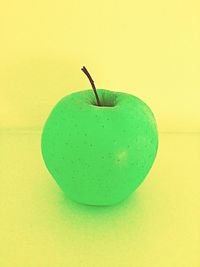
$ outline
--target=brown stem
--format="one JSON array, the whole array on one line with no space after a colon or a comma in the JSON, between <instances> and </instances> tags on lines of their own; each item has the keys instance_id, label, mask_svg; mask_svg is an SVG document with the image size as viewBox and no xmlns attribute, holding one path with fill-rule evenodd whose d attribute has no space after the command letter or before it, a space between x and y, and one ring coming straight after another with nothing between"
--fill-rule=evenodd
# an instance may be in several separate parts
<instances>
[{"instance_id":1,"label":"brown stem","mask_svg":"<svg viewBox=\"0 0 200 267\"><path fill-rule=\"evenodd\" d=\"M95 95L97 101L97 105L100 106L102 106L99 99L95 85L93 80L90 74L84 65L81 69L86 75L88 78L90 82Z\"/></svg>"}]
</instances>

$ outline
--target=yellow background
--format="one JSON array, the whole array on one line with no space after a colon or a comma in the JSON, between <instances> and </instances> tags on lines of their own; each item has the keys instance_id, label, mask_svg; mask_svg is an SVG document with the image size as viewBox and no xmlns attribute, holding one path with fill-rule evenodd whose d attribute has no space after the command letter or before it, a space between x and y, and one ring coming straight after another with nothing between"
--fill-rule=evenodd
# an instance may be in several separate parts
<instances>
[{"instance_id":1,"label":"yellow background","mask_svg":"<svg viewBox=\"0 0 200 267\"><path fill-rule=\"evenodd\" d=\"M161 267L195 267L200 266L199 250L200 244L200 195L199 191L200 161L200 4L198 0L141 1L121 0L86 1L76 0L41 1L9 0L0 2L0 132L1 165L0 210L1 221L0 266L5 267L80 267L84 266ZM160 135L160 143L158 157L145 183L126 201L117 206L104 209L80 206L65 199L44 166L40 153L40 135L42 126L51 109L61 97L71 92L91 87L79 68L86 64L98 87L131 93L143 99L152 109L157 119Z\"/></svg>"},{"instance_id":2,"label":"yellow background","mask_svg":"<svg viewBox=\"0 0 200 267\"><path fill-rule=\"evenodd\" d=\"M101 1L67 1L39 1L12 1L8 0L1 3L0 16L0 80L1 96L0 100L1 112L1 125L8 127L19 126L40 127L49 112L50 108L64 95L72 91L81 90L89 87L88 82L80 71L81 65L86 65L93 75L96 82L97 87L130 92L144 99L152 108L156 114L159 125L161 131L200 131L200 111L199 107L200 91L200 4L198 0L184 1L175 0L163 1L156 0L128 1L105 0Z\"/></svg>"}]
</instances>

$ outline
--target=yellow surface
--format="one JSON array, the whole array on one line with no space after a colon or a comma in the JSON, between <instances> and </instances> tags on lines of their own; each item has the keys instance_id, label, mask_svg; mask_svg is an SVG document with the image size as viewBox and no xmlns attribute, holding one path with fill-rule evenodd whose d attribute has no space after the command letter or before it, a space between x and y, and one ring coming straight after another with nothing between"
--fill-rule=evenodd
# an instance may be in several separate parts
<instances>
[{"instance_id":1,"label":"yellow surface","mask_svg":"<svg viewBox=\"0 0 200 267\"><path fill-rule=\"evenodd\" d=\"M29 1L21 0L15 1L1 1L0 12L0 164L0 267L7 267L119 267L200 267L199 251L200 245L200 134L171 134L174 132L200 132L200 110L199 106L200 92L200 0L139 1L105 0L100 1L62 0L55 1L39 0ZM127 92L137 95L149 104L156 116L160 132L172 132L168 134L160 134L160 145L157 159L146 181L133 196L119 206L99 209L77 205L65 199L48 173L42 161L40 153L40 134L41 128L51 109L63 96L73 91L89 88L89 83L79 69L85 64L93 76L98 87Z\"/></svg>"},{"instance_id":2,"label":"yellow surface","mask_svg":"<svg viewBox=\"0 0 200 267\"><path fill-rule=\"evenodd\" d=\"M45 168L40 155L40 132L15 133L17 132L2 132L0 145L3 156L1 160L1 177L0 198L1 228L0 226L1 246L0 266L5 267L90 267L94 266L117 267L169 267L173 266L180 267L200 267L200 261L200 196L199 192L200 162L200 134L161 134L159 151L156 163L144 183L129 199L117 206L104 208L98 208L76 204L64 198L61 192Z\"/></svg>"},{"instance_id":3,"label":"yellow surface","mask_svg":"<svg viewBox=\"0 0 200 267\"><path fill-rule=\"evenodd\" d=\"M0 124L5 127L41 127L51 107L62 97L72 91L82 90L89 87L88 81L80 71L81 65L86 65L93 75L98 88L105 88L133 93L147 102L152 108L156 115L160 131L200 131L200 111L199 107L200 91L200 1L196 0L170 0L166 1L154 0L131 1L111 0L94 1L90 0L60 0L56 1L38 0L31 1L21 0L15 1L1 1L0 16L0 84L1 91L0 106Z\"/></svg>"}]
</instances>

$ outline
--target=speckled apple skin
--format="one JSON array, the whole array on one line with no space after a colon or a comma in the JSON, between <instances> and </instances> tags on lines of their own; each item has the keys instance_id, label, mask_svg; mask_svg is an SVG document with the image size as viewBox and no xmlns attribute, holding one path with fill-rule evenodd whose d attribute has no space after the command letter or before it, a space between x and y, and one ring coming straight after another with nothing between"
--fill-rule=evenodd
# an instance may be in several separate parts
<instances>
[{"instance_id":1,"label":"speckled apple skin","mask_svg":"<svg viewBox=\"0 0 200 267\"><path fill-rule=\"evenodd\" d=\"M149 107L140 99L130 94L102 89L97 90L102 104L111 104L111 107L106 106L102 107L95 105L96 101L93 91L90 89L73 93L61 99L52 110L44 126L41 141L41 147L43 158L47 168L67 197L77 202L92 205L111 205L120 202L130 195L142 182L148 173L156 157L158 146L158 133L155 118Z\"/></svg>"}]
</instances>

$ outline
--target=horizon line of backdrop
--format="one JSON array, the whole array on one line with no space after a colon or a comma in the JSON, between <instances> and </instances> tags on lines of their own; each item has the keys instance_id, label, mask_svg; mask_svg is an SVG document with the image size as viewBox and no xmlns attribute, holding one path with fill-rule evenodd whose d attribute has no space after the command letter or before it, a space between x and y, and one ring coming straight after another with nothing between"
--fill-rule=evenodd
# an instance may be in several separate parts
<instances>
[{"instance_id":1,"label":"horizon line of backdrop","mask_svg":"<svg viewBox=\"0 0 200 267\"><path fill-rule=\"evenodd\" d=\"M80 69L84 65L88 68L95 81L97 88L103 88L130 93L135 95L142 99L150 106L156 117L159 131L166 132L200 132L200 18L199 14L200 2L196 0L187 1L171 0L165 2L157 0L148 1L112 0L93 1L89 0L82 1L78 0L72 1L59 0L55 3L47 1L30 1L20 0L16 2L5 1L1 3L0 16L0 88L1 92L0 103L0 128L41 128L54 105L63 97L72 92L90 88L90 84Z\"/></svg>"}]
</instances>

